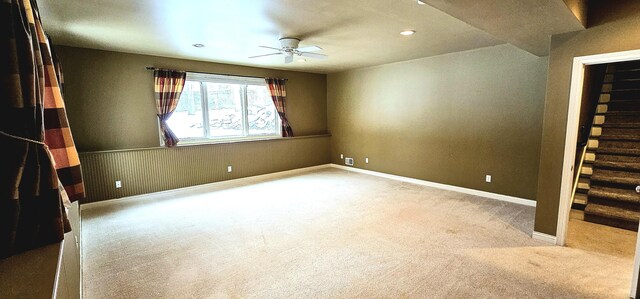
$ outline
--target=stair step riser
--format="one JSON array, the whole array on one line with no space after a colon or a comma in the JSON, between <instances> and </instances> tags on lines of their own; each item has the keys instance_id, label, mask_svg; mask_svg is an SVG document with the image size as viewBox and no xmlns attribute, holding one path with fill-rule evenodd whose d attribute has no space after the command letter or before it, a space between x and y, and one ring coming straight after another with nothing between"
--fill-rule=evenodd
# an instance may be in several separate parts
<instances>
[{"instance_id":1,"label":"stair step riser","mask_svg":"<svg viewBox=\"0 0 640 299\"><path fill-rule=\"evenodd\" d=\"M621 62L609 65L607 69L607 72L618 72L628 70L633 70L640 69L640 61L629 61L625 62Z\"/></svg>"},{"instance_id":2,"label":"stair step riser","mask_svg":"<svg viewBox=\"0 0 640 299\"><path fill-rule=\"evenodd\" d=\"M640 142L638 141L626 141L606 140L602 140L598 141L598 148L609 148L628 149L640 149Z\"/></svg>"},{"instance_id":3,"label":"stair step riser","mask_svg":"<svg viewBox=\"0 0 640 299\"><path fill-rule=\"evenodd\" d=\"M599 136L598 141L601 142L607 141L616 142L629 142L634 143L640 142L640 136L635 135L631 134L619 135L606 134L606 135Z\"/></svg>"},{"instance_id":4,"label":"stair step riser","mask_svg":"<svg viewBox=\"0 0 640 299\"><path fill-rule=\"evenodd\" d=\"M595 177L615 177L620 178L631 179L640 181L640 173L624 171L620 170L615 170L601 169L596 167L592 169L594 178Z\"/></svg>"},{"instance_id":5,"label":"stair step riser","mask_svg":"<svg viewBox=\"0 0 640 299\"><path fill-rule=\"evenodd\" d=\"M634 71L623 71L617 72L614 74L613 75L614 80L620 80L635 79L640 78L640 71L636 70Z\"/></svg>"},{"instance_id":6,"label":"stair step riser","mask_svg":"<svg viewBox=\"0 0 640 299\"><path fill-rule=\"evenodd\" d=\"M625 149L605 148L599 148L596 153L597 154L619 155L623 156L627 156L631 157L638 158L640 157L640 149Z\"/></svg>"},{"instance_id":7,"label":"stair step riser","mask_svg":"<svg viewBox=\"0 0 640 299\"><path fill-rule=\"evenodd\" d=\"M622 101L620 102L612 101L614 102L609 102L607 105L607 111L640 111L640 101L632 101L626 102Z\"/></svg>"},{"instance_id":8,"label":"stair step riser","mask_svg":"<svg viewBox=\"0 0 640 299\"><path fill-rule=\"evenodd\" d=\"M626 164L620 165L610 165L606 164L602 165L601 164L597 164L594 166L596 170L611 170L629 172L640 172L640 166L634 165L624 165Z\"/></svg>"},{"instance_id":9,"label":"stair step riser","mask_svg":"<svg viewBox=\"0 0 640 299\"><path fill-rule=\"evenodd\" d=\"M640 203L640 196L635 191L636 184L632 183L632 180L613 178L597 177L591 180L591 187L588 191L588 195L624 201L631 201ZM616 199L615 195L622 196L620 199Z\"/></svg>"},{"instance_id":10,"label":"stair step riser","mask_svg":"<svg viewBox=\"0 0 640 299\"><path fill-rule=\"evenodd\" d=\"M637 231L638 229L638 223L633 221L627 221L608 218L596 215L588 214L585 211L584 221L590 222L610 226L628 230Z\"/></svg>"},{"instance_id":11,"label":"stair step riser","mask_svg":"<svg viewBox=\"0 0 640 299\"><path fill-rule=\"evenodd\" d=\"M588 200L589 205L590 204L594 204L614 207L640 213L640 205L636 203L632 202L621 201L611 200L594 197L590 197Z\"/></svg>"},{"instance_id":12,"label":"stair step riser","mask_svg":"<svg viewBox=\"0 0 640 299\"><path fill-rule=\"evenodd\" d=\"M611 91L610 93L611 97L611 101L626 100L640 100L640 90L623 90L619 91ZM603 88L604 90L604 85Z\"/></svg>"},{"instance_id":13,"label":"stair step riser","mask_svg":"<svg viewBox=\"0 0 640 299\"><path fill-rule=\"evenodd\" d=\"M639 123L640 121L640 113L637 115L605 115L603 120L607 123Z\"/></svg>"},{"instance_id":14,"label":"stair step riser","mask_svg":"<svg viewBox=\"0 0 640 299\"><path fill-rule=\"evenodd\" d=\"M612 89L614 90L627 89L640 89L640 80L635 80L631 81L617 81L612 83Z\"/></svg>"},{"instance_id":15,"label":"stair step riser","mask_svg":"<svg viewBox=\"0 0 640 299\"><path fill-rule=\"evenodd\" d=\"M634 190L637 185L633 183L627 182L622 183L614 179L600 178L596 178L591 181L590 189L586 192L593 190L599 190L603 188L614 189L616 190L615 194L625 195L627 197L620 199L616 199L615 197L599 196L601 197L610 198L616 200L640 202L640 197L638 197Z\"/></svg>"},{"instance_id":16,"label":"stair step riser","mask_svg":"<svg viewBox=\"0 0 640 299\"><path fill-rule=\"evenodd\" d=\"M640 136L640 128L617 128L603 127L600 135L633 135Z\"/></svg>"},{"instance_id":17,"label":"stair step riser","mask_svg":"<svg viewBox=\"0 0 640 299\"><path fill-rule=\"evenodd\" d=\"M593 158L595 161L596 157L599 161L608 162L629 162L631 163L636 162L640 162L640 158L631 156L616 155L602 154L593 154ZM589 155L589 153L586 154Z\"/></svg>"},{"instance_id":18,"label":"stair step riser","mask_svg":"<svg viewBox=\"0 0 640 299\"><path fill-rule=\"evenodd\" d=\"M640 218L640 194L635 192L635 185L640 183L640 61L607 64L607 73L601 88L601 92L588 142L588 150L585 159L590 173L581 175L577 185L584 190L588 185L587 197L584 212L584 220L637 231Z\"/></svg>"}]
</instances>

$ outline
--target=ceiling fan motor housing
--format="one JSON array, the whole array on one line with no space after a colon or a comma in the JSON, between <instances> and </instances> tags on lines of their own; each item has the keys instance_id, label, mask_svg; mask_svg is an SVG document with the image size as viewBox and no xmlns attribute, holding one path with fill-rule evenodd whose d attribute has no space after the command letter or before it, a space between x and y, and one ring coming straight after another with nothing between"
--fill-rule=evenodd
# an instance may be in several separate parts
<instances>
[{"instance_id":1,"label":"ceiling fan motor housing","mask_svg":"<svg viewBox=\"0 0 640 299\"><path fill-rule=\"evenodd\" d=\"M282 48L287 49L294 49L298 48L298 46L300 41L301 40L297 38L283 37L284 38L280 38L280 40Z\"/></svg>"}]
</instances>

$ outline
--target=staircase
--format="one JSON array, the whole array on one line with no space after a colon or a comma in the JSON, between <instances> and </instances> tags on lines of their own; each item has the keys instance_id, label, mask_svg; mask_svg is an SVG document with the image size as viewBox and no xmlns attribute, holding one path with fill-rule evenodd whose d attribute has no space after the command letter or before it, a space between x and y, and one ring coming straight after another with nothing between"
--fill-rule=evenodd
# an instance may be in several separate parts
<instances>
[{"instance_id":1,"label":"staircase","mask_svg":"<svg viewBox=\"0 0 640 299\"><path fill-rule=\"evenodd\" d=\"M574 198L574 202L584 202L584 219L587 221L637 231L640 217L640 190L636 191L636 187L640 185L640 61L611 64L607 67L607 72L602 88L587 146L585 157L580 173L576 194Z\"/></svg>"}]
</instances>

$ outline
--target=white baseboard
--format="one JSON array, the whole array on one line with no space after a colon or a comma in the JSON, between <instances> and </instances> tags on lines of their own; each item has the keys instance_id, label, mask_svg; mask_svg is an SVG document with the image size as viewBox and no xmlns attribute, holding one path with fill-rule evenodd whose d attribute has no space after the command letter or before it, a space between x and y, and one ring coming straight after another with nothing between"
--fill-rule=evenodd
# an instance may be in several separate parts
<instances>
[{"instance_id":1,"label":"white baseboard","mask_svg":"<svg viewBox=\"0 0 640 299\"><path fill-rule=\"evenodd\" d=\"M324 164L315 166L308 167L260 175L234 179L187 187L162 191L146 194L136 195L90 203L81 205L81 210L95 207L108 205L125 200L139 199L150 196L173 192L200 189L205 189L218 184L268 179L276 178L332 167L350 171L372 175L405 182L431 187L453 191L488 198L529 206L536 207L536 201L494 193L472 189L438 183L395 175L351 167L335 164Z\"/></svg>"},{"instance_id":2,"label":"white baseboard","mask_svg":"<svg viewBox=\"0 0 640 299\"><path fill-rule=\"evenodd\" d=\"M420 185L453 191L487 198L535 207L536 205L536 201L528 199L521 198L483 191L467 188L449 185L445 184L422 180L384 173L335 164L330 164L332 167L376 176L396 180Z\"/></svg>"},{"instance_id":3,"label":"white baseboard","mask_svg":"<svg viewBox=\"0 0 640 299\"><path fill-rule=\"evenodd\" d=\"M538 240L551 244L555 245L558 237L547 234L535 231L532 234L532 238Z\"/></svg>"},{"instance_id":4,"label":"white baseboard","mask_svg":"<svg viewBox=\"0 0 640 299\"><path fill-rule=\"evenodd\" d=\"M278 178L307 172L331 167L331 164L324 164L320 165L295 169L284 171L266 174L247 177L233 179L203 184L181 188L167 190L144 194L128 196L126 197L111 199L90 203L83 204L79 207L81 211L86 209L111 205L119 202L131 200L138 200L163 194L210 188L217 185L232 183L237 183L254 181Z\"/></svg>"}]
</instances>

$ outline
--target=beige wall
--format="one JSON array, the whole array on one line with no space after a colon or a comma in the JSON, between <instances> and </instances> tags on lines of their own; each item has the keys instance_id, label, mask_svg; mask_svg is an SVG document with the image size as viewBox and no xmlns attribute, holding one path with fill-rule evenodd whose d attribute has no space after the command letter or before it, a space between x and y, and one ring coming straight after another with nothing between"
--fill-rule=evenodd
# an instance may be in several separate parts
<instances>
[{"instance_id":1,"label":"beige wall","mask_svg":"<svg viewBox=\"0 0 640 299\"><path fill-rule=\"evenodd\" d=\"M178 147L168 149L164 148L81 153L80 158L84 173L85 185L88 197L83 203L92 202L191 186L282 171L329 163L329 148L330 136L315 136L287 138L271 140ZM122 181L122 188L113 188L116 180ZM227 172L227 166L232 166L232 173Z\"/></svg>"},{"instance_id":2,"label":"beige wall","mask_svg":"<svg viewBox=\"0 0 640 299\"><path fill-rule=\"evenodd\" d=\"M289 79L287 89L288 97L287 108L288 118L297 136L325 133L327 129L326 110L326 75L256 68L169 58L61 46L56 48L62 64L65 78L65 100L67 107L69 120L77 146L80 151L94 151L156 147L159 146L158 124L153 94L153 73L144 67L152 66L182 70L263 77L283 77Z\"/></svg>"},{"instance_id":3,"label":"beige wall","mask_svg":"<svg viewBox=\"0 0 640 299\"><path fill-rule=\"evenodd\" d=\"M289 79L287 86L287 115L297 137L327 133L326 92L326 75L255 68L141 55L68 47L56 47L63 67L65 79L65 98L70 125L80 153L88 199L83 202L89 202L189 186L328 163L329 137L302 138L178 147L171 149L159 148L159 138L155 104L153 96L153 73L144 68L150 66L182 70L263 77L281 77ZM122 180L123 187L119 189L114 188L115 180ZM232 174L226 171L228 164L234 167Z\"/></svg>"},{"instance_id":4,"label":"beige wall","mask_svg":"<svg viewBox=\"0 0 640 299\"><path fill-rule=\"evenodd\" d=\"M620 1L619 6L613 7L606 3L601 7L590 8L594 13L601 14L593 17L595 26L580 32L553 36L551 40L551 50L549 58L549 68L546 94L540 165L535 227L536 231L552 235L556 235L557 221L557 216L559 205L561 177L563 159L572 65L573 57L640 49L640 1Z\"/></svg>"},{"instance_id":5,"label":"beige wall","mask_svg":"<svg viewBox=\"0 0 640 299\"><path fill-rule=\"evenodd\" d=\"M493 47L332 74L328 76L328 105L329 127L332 134L332 162L342 164L340 153L356 158L356 167L447 184L531 199L535 199L538 169L547 59L533 56L508 44ZM494 183L484 183L485 174L492 174ZM364 157L370 157L370 164L364 164Z\"/></svg>"}]
</instances>

